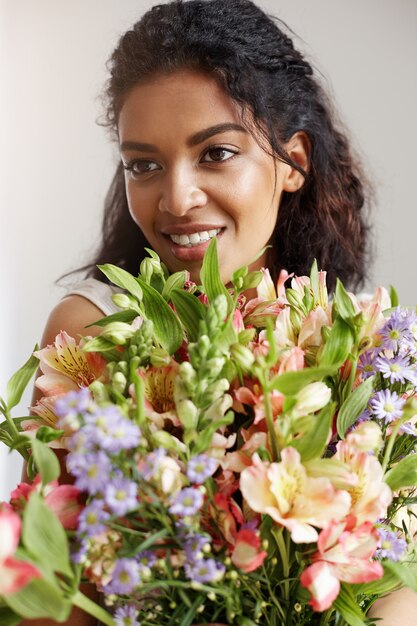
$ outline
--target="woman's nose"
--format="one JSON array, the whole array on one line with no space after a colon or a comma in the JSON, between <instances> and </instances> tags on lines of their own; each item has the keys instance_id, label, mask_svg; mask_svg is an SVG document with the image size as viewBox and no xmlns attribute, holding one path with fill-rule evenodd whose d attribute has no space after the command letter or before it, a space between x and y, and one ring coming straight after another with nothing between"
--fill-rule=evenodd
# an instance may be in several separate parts
<instances>
[{"instance_id":1,"label":"woman's nose","mask_svg":"<svg viewBox=\"0 0 417 626\"><path fill-rule=\"evenodd\" d=\"M192 168L179 167L166 174L159 202L159 210L163 212L168 212L179 217L183 216L192 209L203 208L207 203L207 196L205 192L199 184L198 173L192 170Z\"/></svg>"}]
</instances>

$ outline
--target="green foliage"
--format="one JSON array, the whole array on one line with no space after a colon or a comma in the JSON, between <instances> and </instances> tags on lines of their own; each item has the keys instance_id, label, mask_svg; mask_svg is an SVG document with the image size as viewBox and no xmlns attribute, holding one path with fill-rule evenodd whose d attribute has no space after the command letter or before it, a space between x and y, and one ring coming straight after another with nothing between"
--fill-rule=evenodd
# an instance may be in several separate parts
<instances>
[{"instance_id":1,"label":"green foliage","mask_svg":"<svg viewBox=\"0 0 417 626\"><path fill-rule=\"evenodd\" d=\"M352 330L349 324L344 321L342 317L337 316L330 331L329 335L324 345L324 347L318 359L318 365L321 367L333 367L338 368L344 363L351 351L354 338Z\"/></svg>"},{"instance_id":2,"label":"green foliage","mask_svg":"<svg viewBox=\"0 0 417 626\"><path fill-rule=\"evenodd\" d=\"M61 524L56 516L37 493L32 492L23 514L23 522L22 537L25 548L35 561L44 564L49 568L51 572L58 572L65 575L71 580L74 576L70 563L68 542L66 534Z\"/></svg>"},{"instance_id":3,"label":"green foliage","mask_svg":"<svg viewBox=\"0 0 417 626\"><path fill-rule=\"evenodd\" d=\"M355 422L359 416L365 409L373 390L374 381L374 377L370 377L356 388L345 400L339 410L337 421L337 429L339 436L343 439L348 430Z\"/></svg>"},{"instance_id":4,"label":"green foliage","mask_svg":"<svg viewBox=\"0 0 417 626\"><path fill-rule=\"evenodd\" d=\"M295 395L306 385L310 383L320 381L329 376L336 373L337 368L333 366L324 367L320 366L296 371L286 372L276 376L272 379L270 384L271 388L276 390L286 395Z\"/></svg>"},{"instance_id":5,"label":"green foliage","mask_svg":"<svg viewBox=\"0 0 417 626\"><path fill-rule=\"evenodd\" d=\"M408 456L403 459L385 474L384 480L394 492L403 487L412 487L417 486L417 455L413 454L413 455Z\"/></svg>"},{"instance_id":6,"label":"green foliage","mask_svg":"<svg viewBox=\"0 0 417 626\"><path fill-rule=\"evenodd\" d=\"M223 283L220 275L219 262L217 254L217 241L215 237L213 237L207 249L204 257L200 274L200 277L204 291L207 296L210 303L218 296L222 294L226 297L228 314L232 311L233 305L232 298Z\"/></svg>"},{"instance_id":7,"label":"green foliage","mask_svg":"<svg viewBox=\"0 0 417 626\"><path fill-rule=\"evenodd\" d=\"M54 481L60 476L60 467L59 462L54 452L41 441L37 438L31 440L31 445L34 461L44 485Z\"/></svg>"},{"instance_id":8,"label":"green foliage","mask_svg":"<svg viewBox=\"0 0 417 626\"><path fill-rule=\"evenodd\" d=\"M5 600L10 608L15 612L27 619L46 618L52 618L56 621L61 623L67 620L71 611L72 603L57 586L52 581L44 579L35 579L21 590L15 593L8 595Z\"/></svg>"},{"instance_id":9,"label":"green foliage","mask_svg":"<svg viewBox=\"0 0 417 626\"><path fill-rule=\"evenodd\" d=\"M7 410L9 411L19 403L28 384L35 373L39 365L39 359L32 354L23 366L16 372L11 377L7 384L6 393L6 402ZM35 344L34 351L38 350L39 346Z\"/></svg>"},{"instance_id":10,"label":"green foliage","mask_svg":"<svg viewBox=\"0 0 417 626\"><path fill-rule=\"evenodd\" d=\"M142 303L147 317L153 322L155 336L160 344L169 354L173 354L180 346L183 340L183 334L180 322L175 314L165 300L157 290L139 279L139 281L143 294L143 299Z\"/></svg>"},{"instance_id":11,"label":"green foliage","mask_svg":"<svg viewBox=\"0 0 417 626\"><path fill-rule=\"evenodd\" d=\"M350 587L346 585L342 584L340 592L334 603L334 607L346 621L349 626L366 626L366 617L359 607L356 599Z\"/></svg>"},{"instance_id":12,"label":"green foliage","mask_svg":"<svg viewBox=\"0 0 417 626\"><path fill-rule=\"evenodd\" d=\"M143 296L142 291L137 279L133 277L130 273L123 269L111 264L105 264L98 267L112 283L124 289L130 293L140 302Z\"/></svg>"},{"instance_id":13,"label":"green foliage","mask_svg":"<svg viewBox=\"0 0 417 626\"><path fill-rule=\"evenodd\" d=\"M293 439L290 445L299 451L303 462L307 461L311 459L321 457L326 447L330 434L335 408L335 403L328 403L316 416L312 417L314 425L313 432L309 431L303 436L298 439Z\"/></svg>"},{"instance_id":14,"label":"green foliage","mask_svg":"<svg viewBox=\"0 0 417 626\"><path fill-rule=\"evenodd\" d=\"M198 341L200 320L205 319L206 308L195 295L191 294L188 292L174 288L171 292L171 299L175 307L176 312L182 323L186 331L189 341L193 342Z\"/></svg>"}]
</instances>

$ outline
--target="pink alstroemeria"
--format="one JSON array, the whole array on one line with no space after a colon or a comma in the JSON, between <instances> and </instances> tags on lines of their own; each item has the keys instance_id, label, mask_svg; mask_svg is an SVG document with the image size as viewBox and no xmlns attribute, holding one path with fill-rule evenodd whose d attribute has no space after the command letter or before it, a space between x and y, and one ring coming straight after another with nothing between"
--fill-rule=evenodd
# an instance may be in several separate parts
<instances>
[{"instance_id":1,"label":"pink alstroemeria","mask_svg":"<svg viewBox=\"0 0 417 626\"><path fill-rule=\"evenodd\" d=\"M257 424L265 419L265 408L263 391L259 383L253 382L250 387L241 387L236 390L234 394L237 401L244 405L253 406L255 416L253 424ZM269 395L272 410L273 418L275 418L282 413L282 409L285 397L281 393L275 390L272 390Z\"/></svg>"},{"instance_id":2,"label":"pink alstroemeria","mask_svg":"<svg viewBox=\"0 0 417 626\"><path fill-rule=\"evenodd\" d=\"M65 529L70 530L76 529L78 524L78 517L84 506L82 502L83 496L82 491L73 485L60 485L55 481L45 486L44 490L45 502L58 518ZM32 492L40 492L42 487L40 477L38 474L32 483L21 482L10 494L10 503L15 511L22 511Z\"/></svg>"},{"instance_id":3,"label":"pink alstroemeria","mask_svg":"<svg viewBox=\"0 0 417 626\"><path fill-rule=\"evenodd\" d=\"M32 579L41 577L39 570L33 565L29 563L15 559L13 555L15 553L19 543L21 532L21 521L19 515L15 512L7 505L3 505L0 509L0 595L15 593L28 584Z\"/></svg>"},{"instance_id":4,"label":"pink alstroemeria","mask_svg":"<svg viewBox=\"0 0 417 626\"><path fill-rule=\"evenodd\" d=\"M36 433L41 426L46 426L57 429L57 423L59 419L55 412L55 402L59 396L45 396L38 401L35 406L29 408L37 416L20 422L23 430L28 436L36 437ZM57 449L67 449L68 445L68 437L73 433L68 429L64 429L65 433L60 437L49 442L47 446Z\"/></svg>"},{"instance_id":5,"label":"pink alstroemeria","mask_svg":"<svg viewBox=\"0 0 417 626\"><path fill-rule=\"evenodd\" d=\"M347 519L341 522L332 521L319 535L318 544L318 552L312 556L314 563L303 572L300 578L301 584L308 589L312 595L310 602L313 609L317 611L323 611L329 609L340 591L340 581L350 583L366 583L380 578L383 574L383 568L380 562L370 561L379 543L379 534L370 522L366 522L354 529L355 520L352 516Z\"/></svg>"},{"instance_id":6,"label":"pink alstroemeria","mask_svg":"<svg viewBox=\"0 0 417 626\"><path fill-rule=\"evenodd\" d=\"M392 499L392 493L390 488L384 481L384 473L381 465L376 457L372 454L361 451L353 445L356 436L353 431L352 435L348 435L345 441L340 441L337 445L337 451L333 458L342 461L357 477L357 484L348 489L352 499L352 504L350 513L356 517L358 525L368 521L372 522L385 517L389 505Z\"/></svg>"},{"instance_id":7,"label":"pink alstroemeria","mask_svg":"<svg viewBox=\"0 0 417 626\"><path fill-rule=\"evenodd\" d=\"M238 532L236 536L234 549L231 555L231 560L234 565L246 573L252 572L262 565L267 555L267 552L261 550L261 542L258 531L250 528L241 528Z\"/></svg>"},{"instance_id":8,"label":"pink alstroemeria","mask_svg":"<svg viewBox=\"0 0 417 626\"><path fill-rule=\"evenodd\" d=\"M40 361L40 367L43 373L36 381L36 386L47 396L55 396L87 386L104 374L107 362L100 354L81 351L82 342L78 343L63 330L56 336L55 343L33 353Z\"/></svg>"},{"instance_id":9,"label":"pink alstroemeria","mask_svg":"<svg viewBox=\"0 0 417 626\"><path fill-rule=\"evenodd\" d=\"M281 462L268 464L262 461L256 453L253 457L253 465L242 472L240 479L240 487L243 496L253 511L270 515L277 523L289 529L292 540L296 543L310 543L317 540L318 534L315 527L322 528L326 527L332 519L339 520L346 516L350 508L351 499L346 491L336 490L329 479L323 478L312 478L307 475L306 468L302 465L299 453L294 448L288 447L281 451Z\"/></svg>"}]
</instances>

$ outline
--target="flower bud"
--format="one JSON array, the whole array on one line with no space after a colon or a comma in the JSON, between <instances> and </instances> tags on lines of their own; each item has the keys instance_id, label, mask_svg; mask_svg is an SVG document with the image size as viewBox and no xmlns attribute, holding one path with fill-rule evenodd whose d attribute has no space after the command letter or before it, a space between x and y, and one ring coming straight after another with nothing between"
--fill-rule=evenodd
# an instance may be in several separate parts
<instances>
[{"instance_id":1,"label":"flower bud","mask_svg":"<svg viewBox=\"0 0 417 626\"><path fill-rule=\"evenodd\" d=\"M171 362L171 358L167 351L162 348L154 348L151 353L150 358L151 364L156 367L163 367L169 365Z\"/></svg>"},{"instance_id":2,"label":"flower bud","mask_svg":"<svg viewBox=\"0 0 417 626\"><path fill-rule=\"evenodd\" d=\"M113 343L117 345L123 345L131 338L134 333L134 331L131 326L131 325L124 322L119 322L115 321L117 322L112 322L105 327L101 335L103 338L107 339Z\"/></svg>"},{"instance_id":3,"label":"flower bud","mask_svg":"<svg viewBox=\"0 0 417 626\"><path fill-rule=\"evenodd\" d=\"M331 397L331 392L330 388L322 382L315 382L305 386L296 396L296 404L292 411L294 416L298 416L299 417L313 413L327 405Z\"/></svg>"},{"instance_id":4,"label":"flower bud","mask_svg":"<svg viewBox=\"0 0 417 626\"><path fill-rule=\"evenodd\" d=\"M122 372L116 372L113 377L112 380L113 387L119 392L123 394L126 388L127 381L126 378Z\"/></svg>"},{"instance_id":5,"label":"flower bud","mask_svg":"<svg viewBox=\"0 0 417 626\"><path fill-rule=\"evenodd\" d=\"M136 306L136 301L133 297L123 293L117 293L112 296L112 300L113 302L118 308L123 309L128 309L133 307Z\"/></svg>"},{"instance_id":6,"label":"flower bud","mask_svg":"<svg viewBox=\"0 0 417 626\"><path fill-rule=\"evenodd\" d=\"M249 371L254 363L255 358L253 354L250 349L240 343L236 343L232 345L230 350L232 359L245 371Z\"/></svg>"},{"instance_id":7,"label":"flower bud","mask_svg":"<svg viewBox=\"0 0 417 626\"><path fill-rule=\"evenodd\" d=\"M179 419L184 428L189 429L195 428L197 426L199 410L192 401L188 399L185 399L177 402L176 406Z\"/></svg>"}]
</instances>

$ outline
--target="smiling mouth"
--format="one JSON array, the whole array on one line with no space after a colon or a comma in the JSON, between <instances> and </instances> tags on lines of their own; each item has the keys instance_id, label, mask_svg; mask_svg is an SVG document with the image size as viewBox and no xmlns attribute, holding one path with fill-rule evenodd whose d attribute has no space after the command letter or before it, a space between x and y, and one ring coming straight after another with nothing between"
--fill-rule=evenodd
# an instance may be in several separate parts
<instances>
[{"instance_id":1,"label":"smiling mouth","mask_svg":"<svg viewBox=\"0 0 417 626\"><path fill-rule=\"evenodd\" d=\"M176 244L183 247L190 248L198 246L203 243L207 242L218 235L222 231L221 227L216 229L206 230L188 234L169 234L170 239Z\"/></svg>"}]
</instances>

